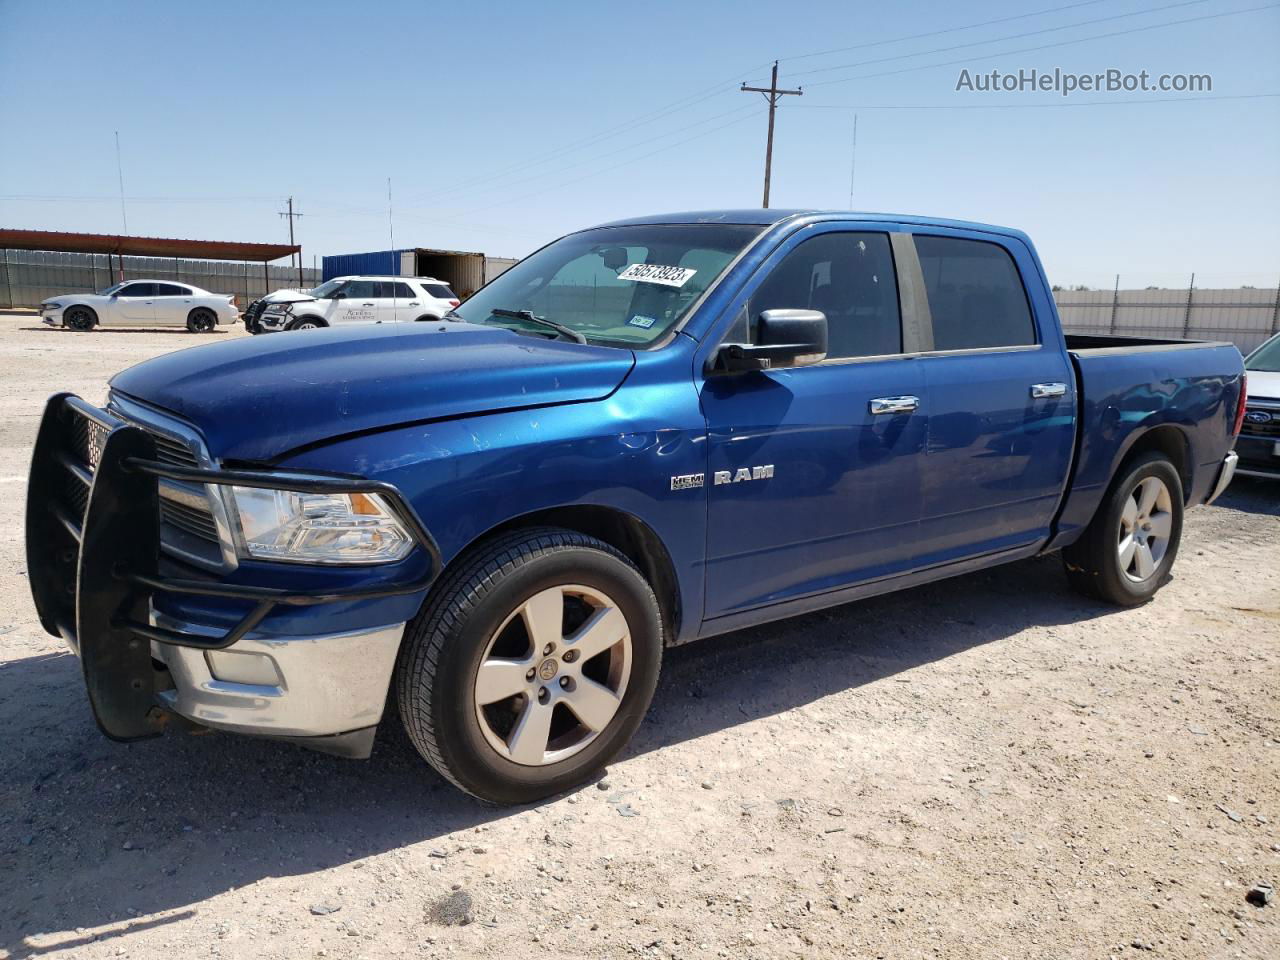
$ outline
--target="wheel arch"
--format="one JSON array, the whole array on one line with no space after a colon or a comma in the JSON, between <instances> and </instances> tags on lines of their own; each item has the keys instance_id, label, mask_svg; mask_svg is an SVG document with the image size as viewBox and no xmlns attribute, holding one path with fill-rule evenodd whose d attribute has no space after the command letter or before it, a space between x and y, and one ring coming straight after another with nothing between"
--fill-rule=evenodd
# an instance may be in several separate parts
<instances>
[{"instance_id":1,"label":"wheel arch","mask_svg":"<svg viewBox=\"0 0 1280 960\"><path fill-rule=\"evenodd\" d=\"M651 526L635 515L611 506L582 504L550 507L513 517L485 531L471 540L448 561L446 568L451 567L495 537L526 528L554 526L570 530L601 540L618 550L634 563L651 586L658 600L665 630L664 645L670 645L678 635L684 610L674 564L666 546Z\"/></svg>"},{"instance_id":2,"label":"wheel arch","mask_svg":"<svg viewBox=\"0 0 1280 960\"><path fill-rule=\"evenodd\" d=\"M217 311L212 307L201 305L196 305L189 311L186 319L189 324L195 314L199 312L209 313L214 319L215 327L219 322L219 317Z\"/></svg>"},{"instance_id":3,"label":"wheel arch","mask_svg":"<svg viewBox=\"0 0 1280 960\"><path fill-rule=\"evenodd\" d=\"M1119 458L1112 474L1111 486L1122 476L1126 467L1139 456L1153 452L1161 453L1168 458L1177 472L1183 487L1184 506L1188 504L1192 489L1194 461L1189 434L1181 426L1171 423L1163 423L1143 431L1133 438Z\"/></svg>"},{"instance_id":4,"label":"wheel arch","mask_svg":"<svg viewBox=\"0 0 1280 960\"><path fill-rule=\"evenodd\" d=\"M65 321L65 317L67 312L72 310L79 309L87 311L91 316L95 326L101 324L101 319L99 313L91 304L77 300L65 305L62 312Z\"/></svg>"}]
</instances>

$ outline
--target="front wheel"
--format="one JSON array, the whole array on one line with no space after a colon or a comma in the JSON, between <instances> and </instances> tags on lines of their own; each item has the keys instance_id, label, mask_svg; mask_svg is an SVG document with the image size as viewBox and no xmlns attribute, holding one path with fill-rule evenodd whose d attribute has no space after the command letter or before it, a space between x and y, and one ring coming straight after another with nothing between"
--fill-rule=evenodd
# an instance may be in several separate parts
<instances>
[{"instance_id":1,"label":"front wheel","mask_svg":"<svg viewBox=\"0 0 1280 960\"><path fill-rule=\"evenodd\" d=\"M1128 464L1122 477L1114 484L1082 538L1062 552L1069 582L1078 592L1128 607L1148 601L1165 581L1179 548L1184 512L1183 491L1180 476L1171 462L1158 452L1140 456Z\"/></svg>"},{"instance_id":2,"label":"front wheel","mask_svg":"<svg viewBox=\"0 0 1280 960\"><path fill-rule=\"evenodd\" d=\"M637 729L653 696L660 667L663 631L657 600L649 584L625 556L600 540L567 530L541 527L500 537L462 560L443 582L408 630L397 669L397 696L404 726L419 752L440 773L466 792L489 802L507 804L531 802L582 784L619 753Z\"/></svg>"},{"instance_id":3,"label":"front wheel","mask_svg":"<svg viewBox=\"0 0 1280 960\"><path fill-rule=\"evenodd\" d=\"M288 325L287 329L291 331L317 329L326 325L316 318L308 317L303 317L294 320Z\"/></svg>"},{"instance_id":4,"label":"front wheel","mask_svg":"<svg viewBox=\"0 0 1280 960\"><path fill-rule=\"evenodd\" d=\"M89 308L76 306L65 311L63 317L63 325L72 330L80 332L86 332L92 330L96 322L96 317Z\"/></svg>"}]
</instances>

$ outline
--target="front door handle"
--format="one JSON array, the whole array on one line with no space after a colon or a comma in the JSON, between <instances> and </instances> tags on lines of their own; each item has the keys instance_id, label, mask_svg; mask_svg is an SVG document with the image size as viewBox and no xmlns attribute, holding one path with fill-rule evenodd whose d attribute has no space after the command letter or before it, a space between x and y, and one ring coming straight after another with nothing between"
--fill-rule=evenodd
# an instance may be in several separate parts
<instances>
[{"instance_id":1,"label":"front door handle","mask_svg":"<svg viewBox=\"0 0 1280 960\"><path fill-rule=\"evenodd\" d=\"M1066 384L1061 382L1035 383L1030 388L1030 394L1033 399L1053 398L1064 396L1066 392Z\"/></svg>"},{"instance_id":2,"label":"front door handle","mask_svg":"<svg viewBox=\"0 0 1280 960\"><path fill-rule=\"evenodd\" d=\"M913 412L919 407L919 398L914 396L894 396L873 399L869 401L869 410L872 415L888 415Z\"/></svg>"},{"instance_id":3,"label":"front door handle","mask_svg":"<svg viewBox=\"0 0 1280 960\"><path fill-rule=\"evenodd\" d=\"M375 304L371 302L367 302L362 304L362 306L368 307L372 307L376 305Z\"/></svg>"}]
</instances>

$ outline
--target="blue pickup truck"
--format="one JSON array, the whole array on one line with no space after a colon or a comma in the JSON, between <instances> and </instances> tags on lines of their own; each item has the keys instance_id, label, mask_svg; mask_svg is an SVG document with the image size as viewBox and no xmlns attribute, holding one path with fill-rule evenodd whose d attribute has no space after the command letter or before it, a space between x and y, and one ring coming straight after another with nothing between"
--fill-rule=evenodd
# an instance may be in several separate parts
<instances>
[{"instance_id":1,"label":"blue pickup truck","mask_svg":"<svg viewBox=\"0 0 1280 960\"><path fill-rule=\"evenodd\" d=\"M170 353L116 375L103 408L66 393L49 400L33 454L27 512L29 578L41 622L79 654L95 719L109 738L132 741L178 723L277 738L350 757L368 757L379 722L396 712L424 759L460 788L493 803L523 803L582 784L624 747L649 706L666 646L1058 550L1071 586L1118 605L1146 602L1169 575L1187 507L1211 502L1231 480L1246 392L1241 356L1231 344L1064 336L1042 266L1029 239L1017 230L940 219L805 211L731 210L633 219L575 232L547 245L476 293L443 321L231 341Z\"/></svg>"}]
</instances>

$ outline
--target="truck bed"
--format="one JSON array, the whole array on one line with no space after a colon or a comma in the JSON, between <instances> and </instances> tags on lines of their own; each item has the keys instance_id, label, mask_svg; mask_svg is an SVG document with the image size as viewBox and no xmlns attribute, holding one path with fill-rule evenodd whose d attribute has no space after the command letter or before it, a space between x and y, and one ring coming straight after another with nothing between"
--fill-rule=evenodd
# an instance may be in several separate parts
<instances>
[{"instance_id":1,"label":"truck bed","mask_svg":"<svg viewBox=\"0 0 1280 960\"><path fill-rule=\"evenodd\" d=\"M1066 499L1060 514L1053 546L1062 546L1077 538L1092 518L1120 464L1139 435L1154 427L1171 427L1167 434L1184 449L1185 461L1182 472L1186 502L1190 506L1204 501L1213 489L1222 461L1232 444L1232 430L1240 389L1241 356L1231 343L1135 337L1067 334L1064 339L1077 376L1077 452Z\"/></svg>"}]
</instances>

